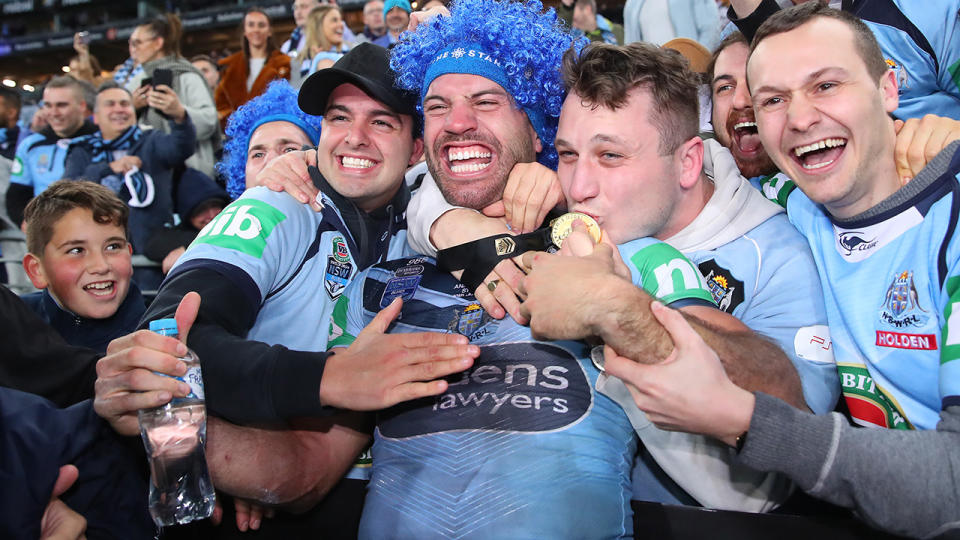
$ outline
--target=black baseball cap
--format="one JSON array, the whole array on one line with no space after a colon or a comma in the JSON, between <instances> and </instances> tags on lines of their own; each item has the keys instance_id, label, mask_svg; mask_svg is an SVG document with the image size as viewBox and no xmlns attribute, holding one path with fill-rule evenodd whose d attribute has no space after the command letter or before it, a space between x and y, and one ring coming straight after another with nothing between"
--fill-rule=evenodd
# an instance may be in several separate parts
<instances>
[{"instance_id":1,"label":"black baseball cap","mask_svg":"<svg viewBox=\"0 0 960 540\"><path fill-rule=\"evenodd\" d=\"M348 83L356 85L372 97L385 104L398 113L417 117L418 113L416 108L418 96L413 93L394 87L395 74L389 64L389 50L380 46L365 42L351 49L331 67L319 70L308 77L299 91L298 104L301 110L311 115L324 115L330 94L339 86Z\"/></svg>"}]
</instances>

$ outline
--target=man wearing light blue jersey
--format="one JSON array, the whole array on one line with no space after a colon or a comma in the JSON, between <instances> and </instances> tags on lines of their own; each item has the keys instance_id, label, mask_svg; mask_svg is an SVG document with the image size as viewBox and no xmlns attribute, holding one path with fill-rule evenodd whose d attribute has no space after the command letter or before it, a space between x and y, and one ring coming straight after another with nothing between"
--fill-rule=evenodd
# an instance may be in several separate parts
<instances>
[{"instance_id":1,"label":"man wearing light blue jersey","mask_svg":"<svg viewBox=\"0 0 960 540\"><path fill-rule=\"evenodd\" d=\"M918 2L907 0L831 0L830 5L843 10L861 19L873 33L882 52L884 62L894 73L898 83L899 104L893 115L900 119L917 118L930 114L951 118L960 118L960 27L957 15L960 5L957 0L942 0L931 2ZM781 9L775 0L731 0L727 16L744 34L751 41L762 22Z\"/></svg>"},{"instance_id":2,"label":"man wearing light blue jersey","mask_svg":"<svg viewBox=\"0 0 960 540\"><path fill-rule=\"evenodd\" d=\"M611 238L621 241L644 236L658 237L681 251L699 267L717 304L754 331L774 340L792 361L803 388L803 404L819 414L833 409L839 393L821 288L809 249L778 207L765 199L741 176L731 154L715 142L697 139L696 83L693 74L669 53L642 44L621 48L590 45L581 63L568 62L565 73L571 92L561 111L556 145L559 156L559 181L569 209L594 216ZM737 491L727 479L731 473L718 462L727 451L716 444L702 458L718 466L710 471L686 467L691 452L674 453L670 449L694 443L662 440L666 435L644 425L640 436L648 436L632 478L635 499L754 511L769 510L784 499L786 492L766 477L756 477ZM732 360L726 367L739 384L749 388L774 387L793 376L790 367L754 359L742 364ZM454 210L442 216L432 229L454 231L455 219L477 219ZM421 203L411 221L411 235L427 236L426 227L418 226ZM639 97L642 93L656 100L656 109L668 111L655 116ZM432 203L433 215L454 208ZM591 94L579 95L592 85L603 89ZM649 122L624 122L624 118L648 118ZM486 290L477 290L477 298L489 297ZM632 95L621 101L609 96ZM623 251L625 261L634 253ZM429 190L431 182L425 181L423 190ZM541 321L533 320L534 331Z\"/></svg>"},{"instance_id":3,"label":"man wearing light blue jersey","mask_svg":"<svg viewBox=\"0 0 960 540\"><path fill-rule=\"evenodd\" d=\"M854 429L839 415L815 416L801 413L761 393L752 394L734 386L717 369L716 357L665 309L657 318L670 328L678 346L671 363L644 367L621 357L608 357L607 368L634 386L633 400L658 423L715 437L738 450L738 461L755 469L785 473L812 495L855 510L868 523L909 537L955 536L960 522L960 454L960 365L955 308L958 304L960 250L955 239L960 178L960 145L950 144L906 186L901 186L893 156L895 129L889 114L898 107L897 74L888 66L870 29L854 16L811 2L775 14L758 31L748 64L748 75L762 143L778 166L797 184L774 181L763 187L768 196L785 202L790 220L806 238L812 250L824 288L829 323L843 392L852 418L865 429ZM682 404L674 397L694 395L698 398ZM657 388L657 397L644 389Z\"/></svg>"},{"instance_id":4,"label":"man wearing light blue jersey","mask_svg":"<svg viewBox=\"0 0 960 540\"><path fill-rule=\"evenodd\" d=\"M538 341L512 318L496 320L479 305L470 288L437 268L432 258L416 258L377 265L357 278L338 301L332 324L332 346L344 345L382 309L394 309L393 300L400 296L405 300L391 332L400 333L438 328L465 335L482 350L473 368L453 379L443 396L393 406L377 415L371 480L361 525L361 537L444 537L620 537L631 534L629 474L634 450L633 428L619 405L594 390L599 376L582 343ZM393 64L400 74L400 85L420 89L425 113L425 138L430 174L447 200L478 209L500 198L509 172L517 165L550 156L551 144L544 134L553 131L562 86L556 69L540 67L538 59L491 46L512 39L484 34L490 29L476 14L482 9L492 20L524 21L538 30L515 24L499 29L553 43L554 15L540 15L528 4L464 0L455 5L451 15L423 28L393 50ZM695 268L672 247L619 230L609 236L628 253L632 282L669 301L708 300ZM732 355L761 348L771 353L777 348L755 337L733 318L703 304L682 307L716 326L702 326L713 342L726 342ZM766 386L802 403L796 377L787 359L781 355L787 377ZM653 356L665 346L657 334L645 341ZM551 50L554 67L569 44ZM506 71L528 74L512 81Z\"/></svg>"},{"instance_id":5,"label":"man wearing light blue jersey","mask_svg":"<svg viewBox=\"0 0 960 540\"><path fill-rule=\"evenodd\" d=\"M11 171L10 182L6 195L6 204L9 217L18 225L23 219L23 211L30 199L42 192L48 185L63 177L66 156L73 138L91 134L97 131L96 126L86 118L91 114L84 94L92 91L88 84L68 76L55 77L46 85L43 96L43 109L49 123L48 127L23 139L18 146Z\"/></svg>"},{"instance_id":6,"label":"man wearing light blue jersey","mask_svg":"<svg viewBox=\"0 0 960 540\"><path fill-rule=\"evenodd\" d=\"M562 110L556 143L560 157L558 175L570 210L593 215L611 235L627 229L665 240L697 264L720 308L737 317L752 330L773 340L787 353L801 379L806 406L820 414L832 409L839 394L821 290L810 251L776 205L767 204L740 174L732 155L712 139L702 142L697 136L696 83L690 71L664 51L642 43L620 48L592 45L578 59L568 58L564 65L565 81L571 91ZM726 492L710 494L711 480L704 474L698 479L683 475L651 439L634 473L633 492L638 499L746 510L768 510L780 502L783 492L762 501L740 500ZM740 384L757 385L766 379L780 377L777 367L758 360L748 365L727 364L727 369ZM649 120L623 123L625 117ZM535 330L539 321L535 317L530 323Z\"/></svg>"}]
</instances>

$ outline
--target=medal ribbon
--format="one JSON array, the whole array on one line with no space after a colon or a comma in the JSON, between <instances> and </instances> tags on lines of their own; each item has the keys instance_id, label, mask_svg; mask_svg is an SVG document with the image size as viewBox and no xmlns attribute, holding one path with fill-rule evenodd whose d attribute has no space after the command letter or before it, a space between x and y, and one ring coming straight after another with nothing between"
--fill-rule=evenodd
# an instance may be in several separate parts
<instances>
[{"instance_id":1,"label":"medal ribbon","mask_svg":"<svg viewBox=\"0 0 960 540\"><path fill-rule=\"evenodd\" d=\"M544 227L529 233L514 236L507 233L488 237L438 251L437 261L439 268L448 272L464 270L460 281L472 292L478 288L486 277L501 260L518 256L528 251L543 251L554 245L552 244L549 227Z\"/></svg>"}]
</instances>

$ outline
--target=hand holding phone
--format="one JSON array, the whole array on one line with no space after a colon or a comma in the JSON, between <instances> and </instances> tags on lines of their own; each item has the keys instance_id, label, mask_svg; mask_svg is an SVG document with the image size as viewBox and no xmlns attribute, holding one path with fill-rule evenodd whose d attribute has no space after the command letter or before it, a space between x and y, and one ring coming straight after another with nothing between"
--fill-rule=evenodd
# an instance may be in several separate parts
<instances>
[{"instance_id":1,"label":"hand holding phone","mask_svg":"<svg viewBox=\"0 0 960 540\"><path fill-rule=\"evenodd\" d=\"M152 75L152 85L154 86L165 85L172 88L173 78L172 70L159 68L155 69Z\"/></svg>"}]
</instances>

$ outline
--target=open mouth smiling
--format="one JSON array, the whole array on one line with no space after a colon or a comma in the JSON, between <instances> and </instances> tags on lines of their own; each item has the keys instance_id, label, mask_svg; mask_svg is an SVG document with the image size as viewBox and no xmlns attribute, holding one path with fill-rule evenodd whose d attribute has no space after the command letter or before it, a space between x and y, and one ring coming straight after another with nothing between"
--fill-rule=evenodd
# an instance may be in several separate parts
<instances>
[{"instance_id":1,"label":"open mouth smiling","mask_svg":"<svg viewBox=\"0 0 960 540\"><path fill-rule=\"evenodd\" d=\"M111 281L100 281L87 284L83 286L83 290L95 296L109 296L113 294L115 289L115 281L109 280Z\"/></svg>"},{"instance_id":2,"label":"open mouth smiling","mask_svg":"<svg viewBox=\"0 0 960 540\"><path fill-rule=\"evenodd\" d=\"M749 120L741 120L734 124L731 130L733 139L737 148L741 154L754 154L763 150L762 144L758 134L757 125L755 121Z\"/></svg>"},{"instance_id":3,"label":"open mouth smiling","mask_svg":"<svg viewBox=\"0 0 960 540\"><path fill-rule=\"evenodd\" d=\"M377 165L376 161L366 158L350 156L341 156L339 157L341 167L345 169L358 170L363 170L372 168Z\"/></svg>"},{"instance_id":4,"label":"open mouth smiling","mask_svg":"<svg viewBox=\"0 0 960 540\"><path fill-rule=\"evenodd\" d=\"M790 151L791 157L806 170L817 170L828 166L832 164L841 156L845 149L847 143L847 139L841 138L826 138L808 144L795 147Z\"/></svg>"},{"instance_id":5,"label":"open mouth smiling","mask_svg":"<svg viewBox=\"0 0 960 540\"><path fill-rule=\"evenodd\" d=\"M447 147L446 152L446 159L447 165L451 172L458 175L464 175L482 171L489 167L493 160L493 152L485 146L479 145L470 145L472 146L454 147Z\"/></svg>"}]
</instances>

